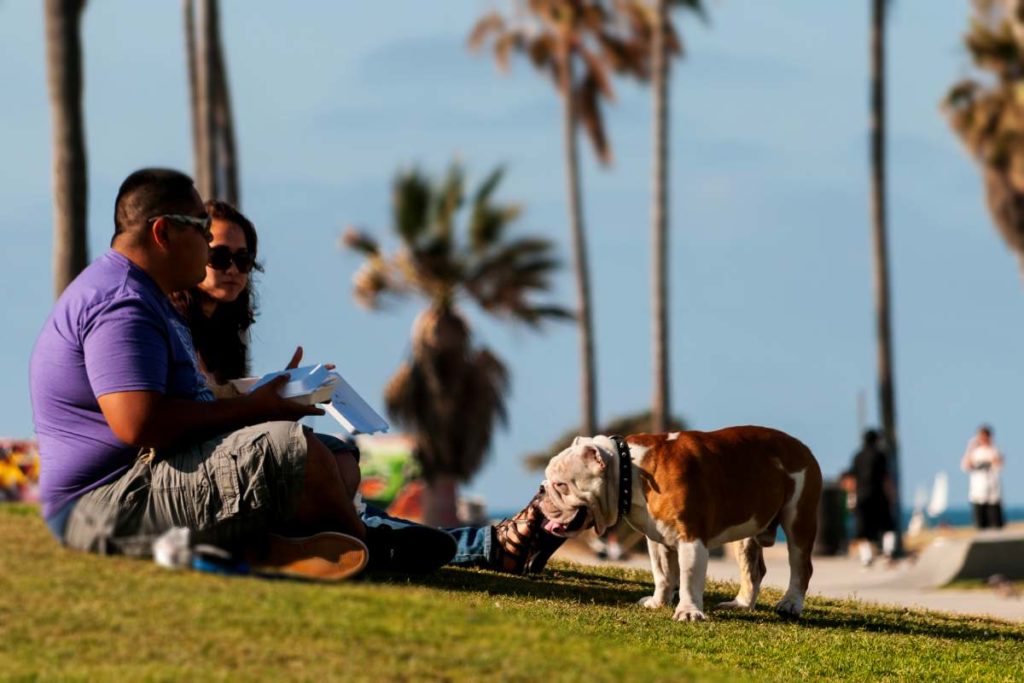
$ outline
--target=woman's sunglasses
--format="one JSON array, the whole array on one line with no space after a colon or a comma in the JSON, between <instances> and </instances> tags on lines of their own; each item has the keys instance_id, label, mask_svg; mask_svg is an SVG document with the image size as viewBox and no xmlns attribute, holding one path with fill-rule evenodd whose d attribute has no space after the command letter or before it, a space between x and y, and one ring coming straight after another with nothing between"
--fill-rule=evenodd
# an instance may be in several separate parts
<instances>
[{"instance_id":1,"label":"woman's sunglasses","mask_svg":"<svg viewBox=\"0 0 1024 683\"><path fill-rule=\"evenodd\" d=\"M232 252L228 246L222 245L209 248L208 262L208 266L217 271L228 271L233 262L239 273L246 274L251 271L255 264L254 256L246 249L242 249Z\"/></svg>"}]
</instances>

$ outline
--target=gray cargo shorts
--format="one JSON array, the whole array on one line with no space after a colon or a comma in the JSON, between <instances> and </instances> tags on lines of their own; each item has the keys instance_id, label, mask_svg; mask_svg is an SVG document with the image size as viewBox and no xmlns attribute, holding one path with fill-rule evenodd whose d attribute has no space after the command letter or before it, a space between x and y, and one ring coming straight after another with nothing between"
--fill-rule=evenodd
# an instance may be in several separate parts
<instances>
[{"instance_id":1,"label":"gray cargo shorts","mask_svg":"<svg viewBox=\"0 0 1024 683\"><path fill-rule=\"evenodd\" d=\"M101 553L149 557L153 540L172 527L191 528L194 542L213 544L232 549L288 520L294 511L303 485L307 452L303 426L294 422L268 422L224 434L202 442L142 453L123 477L81 496L69 516L63 543L72 549Z\"/></svg>"}]
</instances>

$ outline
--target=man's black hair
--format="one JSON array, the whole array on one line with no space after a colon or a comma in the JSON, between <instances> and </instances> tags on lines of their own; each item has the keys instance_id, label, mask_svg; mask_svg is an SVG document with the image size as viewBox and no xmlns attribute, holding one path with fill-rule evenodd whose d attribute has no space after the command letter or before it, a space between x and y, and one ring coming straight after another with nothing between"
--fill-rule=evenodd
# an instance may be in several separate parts
<instances>
[{"instance_id":1,"label":"man's black hair","mask_svg":"<svg viewBox=\"0 0 1024 683\"><path fill-rule=\"evenodd\" d=\"M130 174L121 185L115 201L114 218L115 228L111 243L120 235L134 231L145 225L147 219L159 215L184 211L194 203L194 182L189 176L176 170L160 168L145 168Z\"/></svg>"},{"instance_id":2,"label":"man's black hair","mask_svg":"<svg viewBox=\"0 0 1024 683\"><path fill-rule=\"evenodd\" d=\"M987 436L991 437L993 433L993 430L991 426L987 424L983 424L979 426L978 431L985 434Z\"/></svg>"},{"instance_id":3,"label":"man's black hair","mask_svg":"<svg viewBox=\"0 0 1024 683\"><path fill-rule=\"evenodd\" d=\"M880 435L878 431L874 429L866 429L863 434L863 440L865 444L870 445L874 445L879 441Z\"/></svg>"}]
</instances>

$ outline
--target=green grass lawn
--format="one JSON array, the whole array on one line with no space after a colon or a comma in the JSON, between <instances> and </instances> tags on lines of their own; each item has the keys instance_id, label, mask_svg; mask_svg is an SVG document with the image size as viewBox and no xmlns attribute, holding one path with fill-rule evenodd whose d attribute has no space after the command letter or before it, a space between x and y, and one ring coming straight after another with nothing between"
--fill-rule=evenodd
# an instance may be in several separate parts
<instances>
[{"instance_id":1,"label":"green grass lawn","mask_svg":"<svg viewBox=\"0 0 1024 683\"><path fill-rule=\"evenodd\" d=\"M632 604L651 590L649 573L556 564L537 578L512 577L481 571L446 569L421 580L387 576L329 586L164 570L148 562L74 554L57 547L32 507L0 504L0 679L9 680L321 680L589 681L721 679L772 680L1021 680L1024 675L1024 628L1000 622L897 609L879 609L852 602L811 599L801 622L782 621L768 608L780 595L769 590L762 598L764 606L753 613L714 613L706 623L675 623L669 610L647 611ZM734 586L711 584L705 600L710 605L732 596Z\"/></svg>"}]
</instances>

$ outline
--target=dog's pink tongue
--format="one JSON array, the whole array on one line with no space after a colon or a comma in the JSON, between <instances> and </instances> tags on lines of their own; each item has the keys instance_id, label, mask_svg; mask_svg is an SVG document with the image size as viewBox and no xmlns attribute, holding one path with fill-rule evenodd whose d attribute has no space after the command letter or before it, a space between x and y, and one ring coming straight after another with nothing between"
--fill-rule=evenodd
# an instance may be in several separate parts
<instances>
[{"instance_id":1,"label":"dog's pink tongue","mask_svg":"<svg viewBox=\"0 0 1024 683\"><path fill-rule=\"evenodd\" d=\"M564 532L566 526L553 520L547 519L544 525L544 528L548 533L557 534Z\"/></svg>"}]
</instances>

